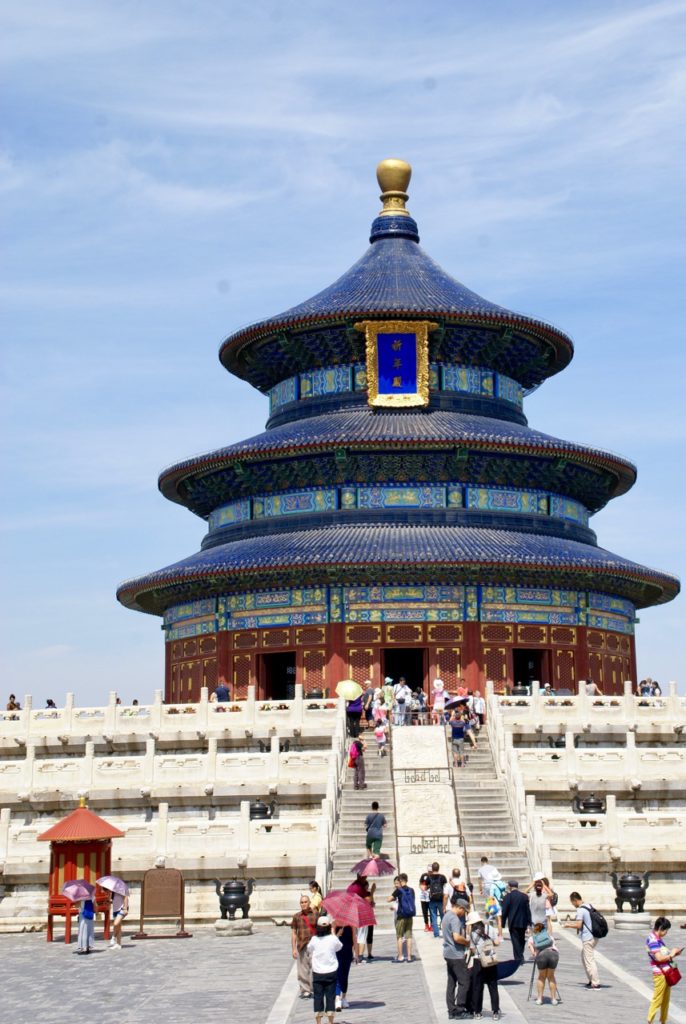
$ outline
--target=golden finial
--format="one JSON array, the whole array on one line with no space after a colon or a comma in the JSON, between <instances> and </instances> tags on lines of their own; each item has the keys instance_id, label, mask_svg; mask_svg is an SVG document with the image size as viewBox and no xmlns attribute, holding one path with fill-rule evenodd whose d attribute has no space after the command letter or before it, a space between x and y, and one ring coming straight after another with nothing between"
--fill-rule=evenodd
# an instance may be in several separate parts
<instances>
[{"instance_id":1,"label":"golden finial","mask_svg":"<svg viewBox=\"0 0 686 1024\"><path fill-rule=\"evenodd\" d=\"M380 197L383 203L383 208L380 215L396 215L411 216L405 206L408 196L406 191L410 181L412 169L410 164L400 159L390 158L380 162L377 168L377 179L382 192Z\"/></svg>"},{"instance_id":2,"label":"golden finial","mask_svg":"<svg viewBox=\"0 0 686 1024\"><path fill-rule=\"evenodd\" d=\"M81 795L79 798L79 808L83 808L87 806L87 799L85 795Z\"/></svg>"}]
</instances>

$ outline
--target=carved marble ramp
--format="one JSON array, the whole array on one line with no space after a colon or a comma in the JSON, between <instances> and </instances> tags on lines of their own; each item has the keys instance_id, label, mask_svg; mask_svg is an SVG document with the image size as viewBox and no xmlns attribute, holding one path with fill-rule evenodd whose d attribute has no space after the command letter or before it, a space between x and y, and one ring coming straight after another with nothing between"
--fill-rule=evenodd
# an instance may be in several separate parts
<instances>
[{"instance_id":1,"label":"carved marble ramp","mask_svg":"<svg viewBox=\"0 0 686 1024\"><path fill-rule=\"evenodd\" d=\"M476 749L468 748L466 766L454 769L454 781L460 817L464 854L467 859L471 881L475 883L475 892L478 893L478 872L481 856L485 855L493 865L499 869L504 880L517 879L523 887L532 875L526 850L518 838L503 779L499 777L487 734L488 724L479 734Z\"/></svg>"},{"instance_id":2,"label":"carved marble ramp","mask_svg":"<svg viewBox=\"0 0 686 1024\"><path fill-rule=\"evenodd\" d=\"M452 868L463 866L451 773L444 729L437 726L425 727L397 727L393 729L392 744L392 770L396 812L397 837L400 869L408 874L411 885L416 888L418 878L432 861L438 861L445 874Z\"/></svg>"}]
</instances>

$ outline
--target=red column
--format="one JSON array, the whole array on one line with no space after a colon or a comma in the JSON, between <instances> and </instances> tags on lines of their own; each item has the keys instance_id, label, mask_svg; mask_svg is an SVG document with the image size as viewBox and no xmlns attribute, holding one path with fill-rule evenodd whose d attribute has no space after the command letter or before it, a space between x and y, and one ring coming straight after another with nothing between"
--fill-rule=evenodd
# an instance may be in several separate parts
<instances>
[{"instance_id":1,"label":"red column","mask_svg":"<svg viewBox=\"0 0 686 1024\"><path fill-rule=\"evenodd\" d=\"M587 627L583 626L578 626L577 631L576 663L575 665L577 678L575 682L581 679L587 680L590 674L587 641Z\"/></svg>"},{"instance_id":2,"label":"red column","mask_svg":"<svg viewBox=\"0 0 686 1024\"><path fill-rule=\"evenodd\" d=\"M482 670L483 664L483 658L481 649L480 622L466 622L463 624L464 638L462 649L462 675L465 680L465 684L468 690L483 690Z\"/></svg>"},{"instance_id":3,"label":"red column","mask_svg":"<svg viewBox=\"0 0 686 1024\"><path fill-rule=\"evenodd\" d=\"M332 623L327 627L327 686L329 691L328 695L333 696L337 683L346 678L348 668L345 653L345 625L341 623Z\"/></svg>"}]
</instances>

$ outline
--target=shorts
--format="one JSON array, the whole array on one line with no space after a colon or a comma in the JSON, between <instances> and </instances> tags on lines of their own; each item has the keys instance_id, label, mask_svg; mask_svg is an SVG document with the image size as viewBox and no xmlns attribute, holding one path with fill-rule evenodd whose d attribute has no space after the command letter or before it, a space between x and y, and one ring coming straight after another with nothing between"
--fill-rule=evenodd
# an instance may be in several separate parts
<instances>
[{"instance_id":1,"label":"shorts","mask_svg":"<svg viewBox=\"0 0 686 1024\"><path fill-rule=\"evenodd\" d=\"M539 952L536 957L535 964L539 970L550 969L554 969L557 967L559 960L559 953L550 947Z\"/></svg>"},{"instance_id":2,"label":"shorts","mask_svg":"<svg viewBox=\"0 0 686 1024\"><path fill-rule=\"evenodd\" d=\"M413 917L408 917L406 918L397 918L395 927L396 929L396 937L399 939L408 938L412 936L413 922Z\"/></svg>"},{"instance_id":3,"label":"shorts","mask_svg":"<svg viewBox=\"0 0 686 1024\"><path fill-rule=\"evenodd\" d=\"M366 848L374 854L380 854L381 851L382 839L378 838L372 838L369 836L367 836L366 841Z\"/></svg>"},{"instance_id":4,"label":"shorts","mask_svg":"<svg viewBox=\"0 0 686 1024\"><path fill-rule=\"evenodd\" d=\"M452 747L453 753L461 756L464 752L464 739L452 739Z\"/></svg>"}]
</instances>

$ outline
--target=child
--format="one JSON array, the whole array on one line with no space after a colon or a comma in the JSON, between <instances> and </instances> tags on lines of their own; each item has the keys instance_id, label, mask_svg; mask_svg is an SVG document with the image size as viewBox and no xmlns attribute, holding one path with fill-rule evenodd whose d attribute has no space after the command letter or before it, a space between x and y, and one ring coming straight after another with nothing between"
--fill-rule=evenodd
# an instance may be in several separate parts
<instances>
[{"instance_id":1,"label":"child","mask_svg":"<svg viewBox=\"0 0 686 1024\"><path fill-rule=\"evenodd\" d=\"M372 707L373 711L373 717L374 723L386 719L386 709L384 699L384 692L380 687L375 690Z\"/></svg>"},{"instance_id":2,"label":"child","mask_svg":"<svg viewBox=\"0 0 686 1024\"><path fill-rule=\"evenodd\" d=\"M431 932L432 930L429 920L429 909L430 897L426 875L422 875L419 885L419 897L424 923L424 932Z\"/></svg>"},{"instance_id":3,"label":"child","mask_svg":"<svg viewBox=\"0 0 686 1024\"><path fill-rule=\"evenodd\" d=\"M374 731L374 735L377 743L378 755L380 757L386 756L387 733L388 729L387 725L383 719L378 721Z\"/></svg>"}]
</instances>

